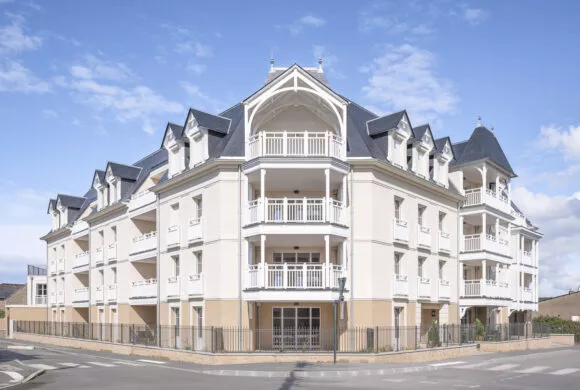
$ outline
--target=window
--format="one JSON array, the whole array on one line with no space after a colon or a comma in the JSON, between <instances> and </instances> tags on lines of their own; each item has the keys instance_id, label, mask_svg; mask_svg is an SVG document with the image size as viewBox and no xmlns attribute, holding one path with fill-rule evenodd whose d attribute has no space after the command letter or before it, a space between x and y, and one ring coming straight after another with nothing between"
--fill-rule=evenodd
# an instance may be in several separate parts
<instances>
[{"instance_id":1,"label":"window","mask_svg":"<svg viewBox=\"0 0 580 390\"><path fill-rule=\"evenodd\" d=\"M395 212L395 217L397 220L401 220L402 218L402 200L399 198L395 198L394 202Z\"/></svg>"},{"instance_id":2,"label":"window","mask_svg":"<svg viewBox=\"0 0 580 390\"><path fill-rule=\"evenodd\" d=\"M173 266L173 276L177 278L178 277L180 276L180 263L179 256L172 256Z\"/></svg>"},{"instance_id":3,"label":"window","mask_svg":"<svg viewBox=\"0 0 580 390\"><path fill-rule=\"evenodd\" d=\"M418 275L421 279L423 276L423 270L424 264L426 260L426 258L424 257L419 257L418 260Z\"/></svg>"},{"instance_id":4,"label":"window","mask_svg":"<svg viewBox=\"0 0 580 390\"><path fill-rule=\"evenodd\" d=\"M418 207L418 224L421 228L423 225L423 219L424 213L426 209L426 206L420 205Z\"/></svg>"},{"instance_id":5,"label":"window","mask_svg":"<svg viewBox=\"0 0 580 390\"><path fill-rule=\"evenodd\" d=\"M199 219L200 218L202 217L202 208L203 204L202 200L202 196L198 196L194 198L193 197L195 208L194 212L195 214L195 218Z\"/></svg>"},{"instance_id":6,"label":"window","mask_svg":"<svg viewBox=\"0 0 580 390\"><path fill-rule=\"evenodd\" d=\"M171 227L177 225L178 223L179 207L179 203L175 203L170 206L170 217L169 226Z\"/></svg>"},{"instance_id":7,"label":"window","mask_svg":"<svg viewBox=\"0 0 580 390\"><path fill-rule=\"evenodd\" d=\"M46 296L47 294L47 284L45 283L40 283L36 285L36 296Z\"/></svg>"},{"instance_id":8,"label":"window","mask_svg":"<svg viewBox=\"0 0 580 390\"><path fill-rule=\"evenodd\" d=\"M395 275L400 275L401 273L401 264L402 254L400 253L395 253L394 258L394 269Z\"/></svg>"},{"instance_id":9,"label":"window","mask_svg":"<svg viewBox=\"0 0 580 390\"><path fill-rule=\"evenodd\" d=\"M99 239L98 239L100 246L103 246L104 244L104 232L105 231L101 230L98 233Z\"/></svg>"},{"instance_id":10,"label":"window","mask_svg":"<svg viewBox=\"0 0 580 390\"><path fill-rule=\"evenodd\" d=\"M443 212L439 212L439 219L438 223L439 231L444 232L445 232L445 228L444 225L446 214Z\"/></svg>"},{"instance_id":11,"label":"window","mask_svg":"<svg viewBox=\"0 0 580 390\"><path fill-rule=\"evenodd\" d=\"M445 280L445 266L446 262L444 261L439 261L439 279L441 280Z\"/></svg>"},{"instance_id":12,"label":"window","mask_svg":"<svg viewBox=\"0 0 580 390\"><path fill-rule=\"evenodd\" d=\"M112 284L116 284L117 282L117 269L116 267L112 267L111 269L112 273Z\"/></svg>"},{"instance_id":13,"label":"window","mask_svg":"<svg viewBox=\"0 0 580 390\"><path fill-rule=\"evenodd\" d=\"M320 253L316 252L286 252L284 253L273 253L273 263L320 263Z\"/></svg>"},{"instance_id":14,"label":"window","mask_svg":"<svg viewBox=\"0 0 580 390\"><path fill-rule=\"evenodd\" d=\"M203 271L203 260L202 252L200 251L198 252L194 252L194 255L196 263L196 274L198 275L202 273Z\"/></svg>"},{"instance_id":15,"label":"window","mask_svg":"<svg viewBox=\"0 0 580 390\"><path fill-rule=\"evenodd\" d=\"M201 339L203 335L203 308L201 307L196 307L194 309L196 313L196 316L197 336L200 340Z\"/></svg>"},{"instance_id":16,"label":"window","mask_svg":"<svg viewBox=\"0 0 580 390\"><path fill-rule=\"evenodd\" d=\"M104 285L104 270L99 270L99 276L98 281L100 285Z\"/></svg>"},{"instance_id":17,"label":"window","mask_svg":"<svg viewBox=\"0 0 580 390\"><path fill-rule=\"evenodd\" d=\"M116 226L112 226L111 229L112 243L117 242L117 230Z\"/></svg>"}]
</instances>

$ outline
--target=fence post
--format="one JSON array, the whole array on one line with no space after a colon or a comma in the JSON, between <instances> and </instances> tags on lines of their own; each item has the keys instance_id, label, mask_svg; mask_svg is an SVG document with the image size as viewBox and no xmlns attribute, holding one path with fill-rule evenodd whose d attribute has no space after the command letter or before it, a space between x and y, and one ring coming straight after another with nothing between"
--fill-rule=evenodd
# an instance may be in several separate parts
<instances>
[{"instance_id":1,"label":"fence post","mask_svg":"<svg viewBox=\"0 0 580 390\"><path fill-rule=\"evenodd\" d=\"M416 324L415 328L415 332L414 336L415 340L415 350L417 350L418 346L418 342L417 338L418 332L418 327Z\"/></svg>"},{"instance_id":2,"label":"fence post","mask_svg":"<svg viewBox=\"0 0 580 390\"><path fill-rule=\"evenodd\" d=\"M214 353L215 353L214 335L214 326L211 326L210 330L211 332L211 352Z\"/></svg>"},{"instance_id":3,"label":"fence post","mask_svg":"<svg viewBox=\"0 0 580 390\"><path fill-rule=\"evenodd\" d=\"M378 326L376 326L375 331L375 340L376 345L375 352L378 353L379 351L379 330Z\"/></svg>"}]
</instances>

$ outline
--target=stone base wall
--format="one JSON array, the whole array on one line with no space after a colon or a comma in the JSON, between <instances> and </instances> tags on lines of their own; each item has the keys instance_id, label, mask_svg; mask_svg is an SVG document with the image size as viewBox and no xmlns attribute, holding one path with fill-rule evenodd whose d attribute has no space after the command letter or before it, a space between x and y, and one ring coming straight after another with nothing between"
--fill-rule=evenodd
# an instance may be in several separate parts
<instances>
[{"instance_id":1,"label":"stone base wall","mask_svg":"<svg viewBox=\"0 0 580 390\"><path fill-rule=\"evenodd\" d=\"M574 334L552 334L551 333L550 338L553 344L561 345L566 346L573 346L575 345Z\"/></svg>"},{"instance_id":2,"label":"stone base wall","mask_svg":"<svg viewBox=\"0 0 580 390\"><path fill-rule=\"evenodd\" d=\"M503 352L518 351L536 349L542 349L551 348L553 343L552 339L549 337L545 337L547 338L542 338L512 341L498 342L480 342L479 347L480 351L485 352Z\"/></svg>"}]
</instances>

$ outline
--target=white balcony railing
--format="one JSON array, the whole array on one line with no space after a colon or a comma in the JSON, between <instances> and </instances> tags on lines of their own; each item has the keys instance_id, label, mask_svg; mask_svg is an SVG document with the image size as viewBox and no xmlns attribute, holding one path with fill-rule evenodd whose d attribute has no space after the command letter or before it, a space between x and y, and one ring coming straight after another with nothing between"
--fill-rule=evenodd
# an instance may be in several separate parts
<instances>
[{"instance_id":1,"label":"white balcony railing","mask_svg":"<svg viewBox=\"0 0 580 390\"><path fill-rule=\"evenodd\" d=\"M193 241L198 240L203 238L203 217L202 218L201 216L190 219L188 225L188 241Z\"/></svg>"},{"instance_id":2,"label":"white balcony railing","mask_svg":"<svg viewBox=\"0 0 580 390\"><path fill-rule=\"evenodd\" d=\"M532 252L528 251L521 251L521 254L522 264L530 266L534 266L533 256Z\"/></svg>"},{"instance_id":3,"label":"white balcony railing","mask_svg":"<svg viewBox=\"0 0 580 390\"><path fill-rule=\"evenodd\" d=\"M395 275L394 276L393 295L396 296L408 296L409 294L409 288L408 277L405 275L397 274Z\"/></svg>"},{"instance_id":4,"label":"white balcony railing","mask_svg":"<svg viewBox=\"0 0 580 390\"><path fill-rule=\"evenodd\" d=\"M85 252L78 253L75 257L75 267L79 267L86 266L89 264L89 251L85 251Z\"/></svg>"},{"instance_id":5,"label":"white balcony railing","mask_svg":"<svg viewBox=\"0 0 580 390\"><path fill-rule=\"evenodd\" d=\"M110 301L116 301L117 299L117 284L109 284L107 288L107 300Z\"/></svg>"},{"instance_id":6,"label":"white balcony railing","mask_svg":"<svg viewBox=\"0 0 580 390\"><path fill-rule=\"evenodd\" d=\"M107 248L107 258L108 262L114 261L117 260L117 243L115 242L111 243L110 243Z\"/></svg>"},{"instance_id":7,"label":"white balcony railing","mask_svg":"<svg viewBox=\"0 0 580 390\"><path fill-rule=\"evenodd\" d=\"M137 298L152 298L157 296L157 279L148 279L144 280L135 281L131 282L130 298L134 299Z\"/></svg>"},{"instance_id":8,"label":"white balcony railing","mask_svg":"<svg viewBox=\"0 0 580 390\"><path fill-rule=\"evenodd\" d=\"M417 293L419 298L430 298L431 296L431 280L428 278L422 277L418 277L417 280L418 287L418 291Z\"/></svg>"},{"instance_id":9,"label":"white balcony railing","mask_svg":"<svg viewBox=\"0 0 580 390\"><path fill-rule=\"evenodd\" d=\"M168 247L171 246L176 246L180 244L180 235L179 226L175 225L173 225L168 228L168 232L166 238L166 244Z\"/></svg>"},{"instance_id":10,"label":"white balcony railing","mask_svg":"<svg viewBox=\"0 0 580 390\"><path fill-rule=\"evenodd\" d=\"M418 245L424 247L431 247L431 238L430 229L427 227L422 226L418 226Z\"/></svg>"},{"instance_id":11,"label":"white balcony railing","mask_svg":"<svg viewBox=\"0 0 580 390\"><path fill-rule=\"evenodd\" d=\"M203 293L203 273L199 273L201 274L196 274L188 276L188 295L202 295Z\"/></svg>"},{"instance_id":12,"label":"white balcony railing","mask_svg":"<svg viewBox=\"0 0 580 390\"><path fill-rule=\"evenodd\" d=\"M45 295L38 295L34 297L34 304L37 305L46 305L47 303L47 298L49 298Z\"/></svg>"},{"instance_id":13,"label":"white balcony railing","mask_svg":"<svg viewBox=\"0 0 580 390\"><path fill-rule=\"evenodd\" d=\"M343 139L329 132L311 132L307 131L299 132L290 132L286 131L278 132L260 131L259 133L249 138L247 142L248 158L284 156L299 157L332 157L344 160Z\"/></svg>"},{"instance_id":14,"label":"white balcony railing","mask_svg":"<svg viewBox=\"0 0 580 390\"><path fill-rule=\"evenodd\" d=\"M85 288L79 288L74 290L74 297L73 295L74 302L87 302L89 299L89 292L88 287L83 287Z\"/></svg>"},{"instance_id":15,"label":"white balcony railing","mask_svg":"<svg viewBox=\"0 0 580 390\"><path fill-rule=\"evenodd\" d=\"M259 288L272 289L322 289L329 288L333 289L338 288L338 279L343 271L342 266L330 264L327 268L325 264L303 263L305 264L269 264L265 263L263 268L260 264L254 265L250 265L246 274L246 289L253 289Z\"/></svg>"},{"instance_id":16,"label":"white balcony railing","mask_svg":"<svg viewBox=\"0 0 580 390\"><path fill-rule=\"evenodd\" d=\"M57 293L57 303L60 305L64 305L64 290L59 290Z\"/></svg>"},{"instance_id":17,"label":"white balcony railing","mask_svg":"<svg viewBox=\"0 0 580 390\"><path fill-rule=\"evenodd\" d=\"M394 239L398 241L402 241L407 242L409 241L409 230L407 221L399 219L394 219Z\"/></svg>"},{"instance_id":18,"label":"white balcony railing","mask_svg":"<svg viewBox=\"0 0 580 390\"><path fill-rule=\"evenodd\" d=\"M447 280L440 279L439 282L439 298L442 299L450 299L451 297L451 293L450 282Z\"/></svg>"},{"instance_id":19,"label":"white balcony railing","mask_svg":"<svg viewBox=\"0 0 580 390\"><path fill-rule=\"evenodd\" d=\"M513 222L515 224L521 226L525 226L527 225L526 220L526 218L524 214L520 212L513 209L512 209L510 213L515 219Z\"/></svg>"},{"instance_id":20,"label":"white balcony railing","mask_svg":"<svg viewBox=\"0 0 580 390\"><path fill-rule=\"evenodd\" d=\"M485 235L485 241L482 234L478 234L476 235L466 235L464 238L464 252L475 252L484 250L500 254L507 256L509 255L509 241L489 234Z\"/></svg>"},{"instance_id":21,"label":"white balcony railing","mask_svg":"<svg viewBox=\"0 0 580 390\"><path fill-rule=\"evenodd\" d=\"M439 251L450 252L451 250L451 243L450 234L442 231L440 231L439 234Z\"/></svg>"},{"instance_id":22,"label":"white balcony railing","mask_svg":"<svg viewBox=\"0 0 580 390\"><path fill-rule=\"evenodd\" d=\"M59 260L58 258L58 272L60 273L65 272L65 260L64 258L60 258Z\"/></svg>"},{"instance_id":23,"label":"white balcony railing","mask_svg":"<svg viewBox=\"0 0 580 390\"><path fill-rule=\"evenodd\" d=\"M149 251L157 248L157 233L155 230L150 232L136 237L134 237L132 241L131 254L135 254Z\"/></svg>"},{"instance_id":24,"label":"white balcony railing","mask_svg":"<svg viewBox=\"0 0 580 390\"><path fill-rule=\"evenodd\" d=\"M104 262L104 248L102 247L98 247L97 249L96 247L95 260L95 264L103 264Z\"/></svg>"},{"instance_id":25,"label":"white balcony railing","mask_svg":"<svg viewBox=\"0 0 580 390\"><path fill-rule=\"evenodd\" d=\"M132 195L131 200L129 204L129 211L135 210L154 203L156 199L156 194L148 190L145 190Z\"/></svg>"},{"instance_id":26,"label":"white balcony railing","mask_svg":"<svg viewBox=\"0 0 580 390\"><path fill-rule=\"evenodd\" d=\"M462 291L464 297L479 297L496 298L505 299L510 297L509 285L507 282L503 282L487 279L489 280L467 280L463 281L463 286Z\"/></svg>"},{"instance_id":27,"label":"white balcony railing","mask_svg":"<svg viewBox=\"0 0 580 390\"><path fill-rule=\"evenodd\" d=\"M100 285L95 287L95 301L98 302L103 302L104 300L104 286L102 285Z\"/></svg>"},{"instance_id":28,"label":"white balcony railing","mask_svg":"<svg viewBox=\"0 0 580 390\"><path fill-rule=\"evenodd\" d=\"M345 216L343 202L333 199L326 200L326 198L285 198L260 198L249 202L247 212L247 224L260 222L275 223L322 223L327 222L339 224L345 224L344 218Z\"/></svg>"},{"instance_id":29,"label":"white balcony railing","mask_svg":"<svg viewBox=\"0 0 580 390\"><path fill-rule=\"evenodd\" d=\"M179 277L178 276L176 277L169 277L167 281L167 296L172 297L180 296L180 288L181 284L180 281L181 281Z\"/></svg>"},{"instance_id":30,"label":"white balcony railing","mask_svg":"<svg viewBox=\"0 0 580 390\"><path fill-rule=\"evenodd\" d=\"M534 293L533 289L524 287L524 288L521 289L521 301L526 302L534 302Z\"/></svg>"},{"instance_id":31,"label":"white balcony railing","mask_svg":"<svg viewBox=\"0 0 580 390\"><path fill-rule=\"evenodd\" d=\"M499 194L494 191L487 189L482 193L482 188L477 188L475 189L471 189L465 190L465 199L464 206L473 206L482 204L486 204L497 209L502 211L510 215L512 210L509 200L503 194Z\"/></svg>"}]
</instances>

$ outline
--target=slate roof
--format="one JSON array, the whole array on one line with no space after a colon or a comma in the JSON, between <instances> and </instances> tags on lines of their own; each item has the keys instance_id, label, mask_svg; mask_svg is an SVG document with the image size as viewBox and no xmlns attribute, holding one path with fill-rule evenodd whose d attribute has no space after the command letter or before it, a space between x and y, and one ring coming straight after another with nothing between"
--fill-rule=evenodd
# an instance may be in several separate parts
<instances>
[{"instance_id":1,"label":"slate roof","mask_svg":"<svg viewBox=\"0 0 580 390\"><path fill-rule=\"evenodd\" d=\"M456 158L452 165L460 165L474 161L486 159L496 164L507 172L512 178L516 176L509 162L493 132L483 126L477 126L468 140L464 145L456 146Z\"/></svg>"},{"instance_id":2,"label":"slate roof","mask_svg":"<svg viewBox=\"0 0 580 390\"><path fill-rule=\"evenodd\" d=\"M139 175L141 168L135 166L125 165L112 162L107 163L107 171L110 167L113 176L118 177L123 180L135 181Z\"/></svg>"},{"instance_id":3,"label":"slate roof","mask_svg":"<svg viewBox=\"0 0 580 390\"><path fill-rule=\"evenodd\" d=\"M105 183L105 171L96 169L98 170L95 170L95 173L93 177L96 176L97 176L100 183Z\"/></svg>"},{"instance_id":4,"label":"slate roof","mask_svg":"<svg viewBox=\"0 0 580 390\"><path fill-rule=\"evenodd\" d=\"M447 137L444 137L437 139L434 140L435 150L438 152L442 152L445 145L446 141L449 141L451 147L453 152L453 148L451 142L450 137L446 136Z\"/></svg>"},{"instance_id":5,"label":"slate roof","mask_svg":"<svg viewBox=\"0 0 580 390\"><path fill-rule=\"evenodd\" d=\"M330 87L328 80L323 72L319 72L318 68L302 68L307 72L316 79L328 87ZM269 83L285 72L289 68L274 68L274 70L269 72L264 82L264 86Z\"/></svg>"},{"instance_id":6,"label":"slate roof","mask_svg":"<svg viewBox=\"0 0 580 390\"><path fill-rule=\"evenodd\" d=\"M179 139L182 135L184 127L170 122L168 122L167 127L173 134L175 139Z\"/></svg>"},{"instance_id":7,"label":"slate roof","mask_svg":"<svg viewBox=\"0 0 580 390\"><path fill-rule=\"evenodd\" d=\"M57 197L56 202L60 202L64 207L76 209L80 209L85 200L83 197L79 197L67 195L59 194Z\"/></svg>"},{"instance_id":8,"label":"slate roof","mask_svg":"<svg viewBox=\"0 0 580 390\"><path fill-rule=\"evenodd\" d=\"M389 131L397 127L400 121L407 112L404 110L395 113L376 118L369 121L366 125L368 132L368 134L372 136L381 134Z\"/></svg>"},{"instance_id":9,"label":"slate roof","mask_svg":"<svg viewBox=\"0 0 580 390\"><path fill-rule=\"evenodd\" d=\"M228 134L231 124L231 119L223 116L210 114L209 113L192 108L190 108L190 112L194 117L198 123L199 126L204 127L210 130L224 134Z\"/></svg>"},{"instance_id":10,"label":"slate roof","mask_svg":"<svg viewBox=\"0 0 580 390\"><path fill-rule=\"evenodd\" d=\"M49 213L52 208L53 210L56 206L56 199L51 199L53 198L49 199L49 204L47 209L47 213Z\"/></svg>"},{"instance_id":11,"label":"slate roof","mask_svg":"<svg viewBox=\"0 0 580 390\"><path fill-rule=\"evenodd\" d=\"M5 300L25 285L23 284L22 284L0 283L0 300Z\"/></svg>"}]
</instances>

